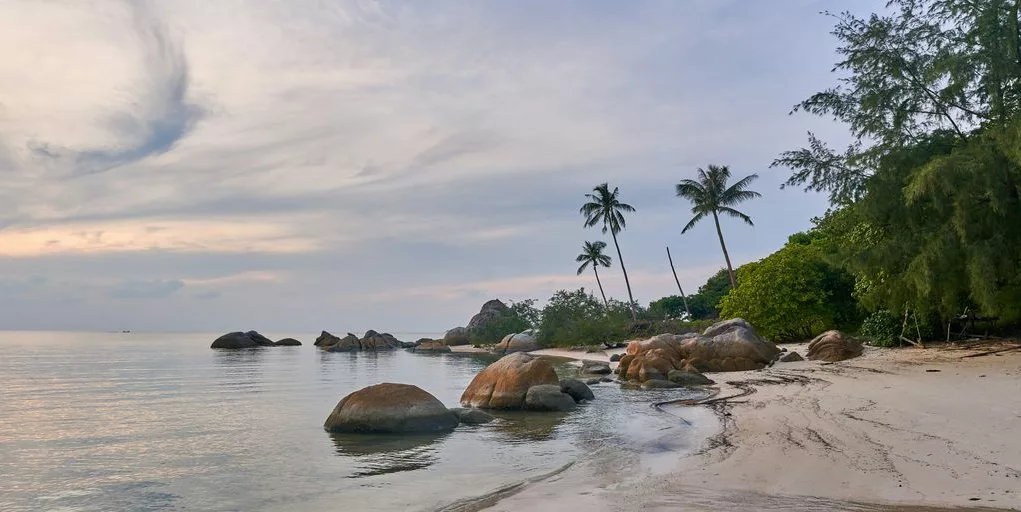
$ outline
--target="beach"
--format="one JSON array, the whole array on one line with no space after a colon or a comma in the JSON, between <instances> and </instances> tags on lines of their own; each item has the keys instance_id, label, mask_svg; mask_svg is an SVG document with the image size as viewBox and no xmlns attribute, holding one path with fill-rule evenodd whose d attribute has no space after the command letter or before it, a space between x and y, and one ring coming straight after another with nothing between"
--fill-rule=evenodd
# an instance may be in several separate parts
<instances>
[{"instance_id":1,"label":"beach","mask_svg":"<svg viewBox=\"0 0 1021 512\"><path fill-rule=\"evenodd\" d=\"M716 398L735 397L706 405L665 407L666 411L700 430L702 442L697 446L644 462L615 463L594 457L544 481L526 484L486 510L638 510L725 510L748 507L766 510L924 510L939 508L1018 509L1021 502L1021 349L977 355L1013 345L980 344L967 349L960 347L881 349L868 347L861 357L836 363L805 362L779 363L766 370L709 374L721 389ZM804 354L804 344L784 347Z\"/></svg>"}]
</instances>

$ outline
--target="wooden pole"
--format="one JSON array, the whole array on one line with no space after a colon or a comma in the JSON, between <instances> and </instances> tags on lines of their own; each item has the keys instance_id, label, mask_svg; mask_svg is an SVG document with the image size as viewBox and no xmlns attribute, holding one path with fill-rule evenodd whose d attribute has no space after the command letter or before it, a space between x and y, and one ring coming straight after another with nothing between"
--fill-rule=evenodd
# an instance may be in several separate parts
<instances>
[{"instance_id":1,"label":"wooden pole","mask_svg":"<svg viewBox=\"0 0 1021 512\"><path fill-rule=\"evenodd\" d=\"M691 319L691 315L687 300L680 283L673 263L672 258L669 247L667 245L666 249L671 269L683 301L684 302L685 310L690 320Z\"/></svg>"}]
</instances>

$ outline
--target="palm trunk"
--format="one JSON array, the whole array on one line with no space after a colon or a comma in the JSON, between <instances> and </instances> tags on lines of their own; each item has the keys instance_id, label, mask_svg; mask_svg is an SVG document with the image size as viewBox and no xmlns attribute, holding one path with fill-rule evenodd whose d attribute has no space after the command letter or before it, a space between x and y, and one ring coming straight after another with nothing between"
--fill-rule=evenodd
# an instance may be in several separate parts
<instances>
[{"instance_id":1,"label":"palm trunk","mask_svg":"<svg viewBox=\"0 0 1021 512\"><path fill-rule=\"evenodd\" d=\"M666 247L668 258L675 281L677 285L683 301L686 312L690 318L691 313L690 312L689 305L680 283L673 263L672 258L669 247Z\"/></svg>"},{"instance_id":2,"label":"palm trunk","mask_svg":"<svg viewBox=\"0 0 1021 512\"><path fill-rule=\"evenodd\" d=\"M637 315L634 306L634 302L631 289L619 246L616 236L616 233L610 229L616 250L618 254L618 259L624 276L629 298L629 305L632 315L633 320L637 322Z\"/></svg>"},{"instance_id":3,"label":"palm trunk","mask_svg":"<svg viewBox=\"0 0 1021 512\"><path fill-rule=\"evenodd\" d=\"M593 268L599 289L602 297L604 301L604 305L608 307L608 302L604 293L598 273L597 265L593 264Z\"/></svg>"},{"instance_id":4,"label":"palm trunk","mask_svg":"<svg viewBox=\"0 0 1021 512\"><path fill-rule=\"evenodd\" d=\"M717 214L714 210L713 215L716 228L721 246L727 266L729 278L733 289L737 289L737 284L735 276L729 256L724 240Z\"/></svg>"}]
</instances>

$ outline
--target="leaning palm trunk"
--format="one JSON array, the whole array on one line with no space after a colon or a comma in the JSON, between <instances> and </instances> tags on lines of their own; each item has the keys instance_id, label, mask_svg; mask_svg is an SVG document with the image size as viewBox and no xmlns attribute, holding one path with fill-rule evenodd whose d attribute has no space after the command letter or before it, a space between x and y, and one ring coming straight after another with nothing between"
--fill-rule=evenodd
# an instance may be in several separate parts
<instances>
[{"instance_id":1,"label":"leaning palm trunk","mask_svg":"<svg viewBox=\"0 0 1021 512\"><path fill-rule=\"evenodd\" d=\"M618 256L618 260L620 264L624 277L629 298L629 306L633 321L637 321L637 315L634 306L634 301L628 277L619 246L617 241L616 234L611 231L612 236Z\"/></svg>"},{"instance_id":2,"label":"leaning palm trunk","mask_svg":"<svg viewBox=\"0 0 1021 512\"><path fill-rule=\"evenodd\" d=\"M718 217L714 210L713 216L720 243L726 262L728 273L732 288L733 289L737 289L737 284L735 276L729 256L724 240Z\"/></svg>"},{"instance_id":3,"label":"leaning palm trunk","mask_svg":"<svg viewBox=\"0 0 1021 512\"><path fill-rule=\"evenodd\" d=\"M608 302L605 295L598 273L598 267L593 265L593 268L599 289L605 306L608 306Z\"/></svg>"}]
</instances>

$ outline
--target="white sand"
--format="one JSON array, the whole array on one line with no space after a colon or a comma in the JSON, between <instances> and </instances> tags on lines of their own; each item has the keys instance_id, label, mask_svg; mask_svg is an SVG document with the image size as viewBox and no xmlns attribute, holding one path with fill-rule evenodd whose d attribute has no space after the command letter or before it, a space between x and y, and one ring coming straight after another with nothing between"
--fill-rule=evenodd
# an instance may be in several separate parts
<instances>
[{"instance_id":1,"label":"white sand","mask_svg":"<svg viewBox=\"0 0 1021 512\"><path fill-rule=\"evenodd\" d=\"M752 389L748 396L712 406L677 407L672 412L711 430L700 451L677 455L671 468L627 467L610 471L594 462L582 463L550 480L529 485L519 493L497 503L491 510L659 510L800 509L812 502L820 510L853 508L843 502L961 507L1021 508L1021 350L963 359L963 355L996 348L987 345L974 349L868 349L861 358L833 364L814 362L780 363L768 370L709 375L721 385L720 398ZM787 346L803 353L803 346Z\"/></svg>"}]
</instances>

